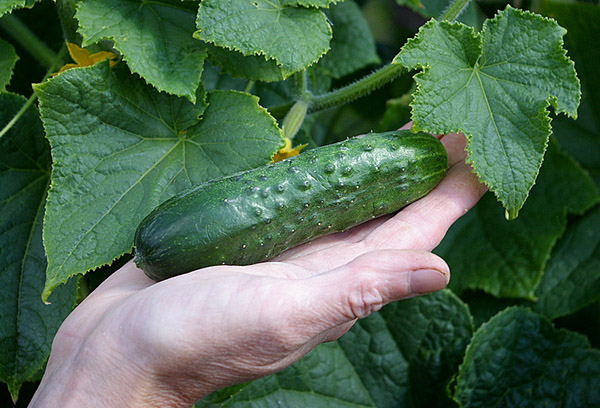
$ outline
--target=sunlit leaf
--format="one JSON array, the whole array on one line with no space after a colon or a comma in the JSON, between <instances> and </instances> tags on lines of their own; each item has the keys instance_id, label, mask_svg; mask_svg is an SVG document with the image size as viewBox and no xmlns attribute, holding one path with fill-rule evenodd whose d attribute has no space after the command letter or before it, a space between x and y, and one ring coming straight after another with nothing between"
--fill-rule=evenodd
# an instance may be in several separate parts
<instances>
[{"instance_id":1,"label":"sunlit leaf","mask_svg":"<svg viewBox=\"0 0 600 408\"><path fill-rule=\"evenodd\" d=\"M482 182L486 183L505 207L509 220L516 217L536 179L551 131L547 108L551 104L556 112L576 117L580 94L578 81L573 64L566 56L561 42L565 31L552 20L508 7L493 19L485 22L482 32L477 34L470 28L458 23L430 21L421 28L417 36L405 45L393 62L412 68L423 68L423 72L416 75L418 89L412 104L413 128L437 134L460 130L468 136L469 161Z\"/></svg>"},{"instance_id":2,"label":"sunlit leaf","mask_svg":"<svg viewBox=\"0 0 600 408\"><path fill-rule=\"evenodd\" d=\"M267 163L283 143L281 132L272 117L257 104L257 98L238 92L214 91L207 99L208 107L203 103L205 96L199 92L195 106L187 100L157 92L123 68L110 71L106 62L91 67L68 71L47 82L36 87L43 121L52 150L53 165L52 180L44 223L44 244L48 258L47 281L43 296L48 295L56 286L70 277L112 262L116 258L131 250L134 232L141 219L159 204L181 190L209 180Z\"/></svg>"}]
</instances>

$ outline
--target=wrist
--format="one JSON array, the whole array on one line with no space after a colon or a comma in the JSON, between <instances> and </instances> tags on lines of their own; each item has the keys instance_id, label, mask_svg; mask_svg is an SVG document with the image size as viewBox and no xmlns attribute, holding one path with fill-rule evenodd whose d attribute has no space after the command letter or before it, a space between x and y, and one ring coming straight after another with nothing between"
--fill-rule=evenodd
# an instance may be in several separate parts
<instances>
[{"instance_id":1,"label":"wrist","mask_svg":"<svg viewBox=\"0 0 600 408\"><path fill-rule=\"evenodd\" d=\"M94 345L94 341L85 341L76 353L51 355L43 378L29 408L113 407L176 408L191 406L195 401L189 401L175 389L171 389L166 382L160 380L161 376L147 367L144 360L134 362L122 356L126 355L121 348L117 353L112 346L106 343L101 346Z\"/></svg>"}]
</instances>

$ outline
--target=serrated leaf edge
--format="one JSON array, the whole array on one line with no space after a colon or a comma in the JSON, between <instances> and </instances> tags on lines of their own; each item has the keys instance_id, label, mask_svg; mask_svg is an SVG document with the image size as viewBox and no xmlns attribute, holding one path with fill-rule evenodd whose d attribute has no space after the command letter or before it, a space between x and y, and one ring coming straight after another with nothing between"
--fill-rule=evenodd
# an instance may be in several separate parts
<instances>
[{"instance_id":1,"label":"serrated leaf edge","mask_svg":"<svg viewBox=\"0 0 600 408\"><path fill-rule=\"evenodd\" d=\"M518 306L510 306L503 309L490 318L489 320L481 324L479 328L474 332L470 342L467 346L463 359L459 366L458 372L456 378L456 386L454 394L452 398L459 406L463 406L456 396L457 392L463 372L463 368L468 358L472 357L473 349L473 339L481 333L487 330L489 325L496 319L505 314L509 314L514 310L519 310L527 314L531 315L540 319L542 324L549 324L553 333L580 339L582 343L587 346L587 350L592 353L597 353L600 357L600 350L593 348L589 340L585 335L563 328L557 328L549 318L534 311L528 307L516 305Z\"/></svg>"},{"instance_id":2,"label":"serrated leaf edge","mask_svg":"<svg viewBox=\"0 0 600 408\"><path fill-rule=\"evenodd\" d=\"M102 267L112 265L118 259L125 255L133 252L133 241L129 250L114 257L109 261L95 266L85 271L72 273L65 280L50 279L46 278L45 286L42 295L42 299L45 303L54 289L74 276L79 275L84 275L90 272L97 270ZM259 97L245 92L229 90L214 90L209 92L210 94L215 93L233 93L243 95L253 101L255 106L258 111L267 115L271 123L277 131L281 139L281 143L278 148L284 147L285 143L282 130L279 127L275 118L270 114L266 108L262 107L259 103ZM38 94L54 79L50 79L44 83L38 84L34 84L33 89ZM74 69L90 69L99 64L108 64L107 59L91 66L78 68ZM44 109L42 101L40 98L39 108L41 117L45 116L42 113ZM45 233L43 233L43 242L45 249L47 237ZM46 230L46 217L44 217L43 224L43 232ZM42 121L47 139L48 132L46 128L45 121ZM49 190L52 190L53 181L51 176Z\"/></svg>"},{"instance_id":3,"label":"serrated leaf edge","mask_svg":"<svg viewBox=\"0 0 600 408\"><path fill-rule=\"evenodd\" d=\"M82 276L87 273L92 272L106 266L110 266L118 259L124 255L132 252L133 248L133 242L129 251L115 257L109 261L80 273L76 273L70 274L65 280L49 279L47 275L43 291L41 296L44 303L48 304L47 300L53 291L55 289L61 284L65 283L70 279L78 275ZM39 98L40 94L56 77L55 78L51 78L45 82L32 85L33 90L38 96L38 107L41 119L44 115L42 113L44 109L43 99ZM44 215L42 230L42 241L45 254L46 252L46 245L47 237L45 233L46 229L46 216ZM79 67L73 68L69 71L78 70L86 70L91 69L100 64L108 64L108 60L103 60L93 65L85 67ZM47 206L49 193L53 186L53 181L52 174L51 172L49 186L47 196L46 194L45 215L47 212ZM45 121L42 119L42 123L44 130L46 139L49 140ZM56 159L52 158L53 167Z\"/></svg>"},{"instance_id":4,"label":"serrated leaf edge","mask_svg":"<svg viewBox=\"0 0 600 408\"><path fill-rule=\"evenodd\" d=\"M477 176L480 182L486 185L506 210L506 218L510 220L517 217L537 179L548 146L549 138L552 132L550 113L548 108L552 106L556 113L563 113L572 118L577 119L577 111L571 112L558 106L558 101L555 95L548 96L538 107L538 117L544 125L547 134L541 156L537 164L533 182L529 187L524 199L518 207L509 207L496 190L491 188L490 183L481 177L482 173L471 156L470 144L473 134L460 128L452 128L434 129L422 125L414 116L414 101L421 91L421 84L420 80L430 68L430 63L406 66L411 69L421 69L421 72L414 75L416 87L415 92L411 95L413 100L409 105L411 109L411 118L413 122L411 127L413 131L421 130L431 133L463 133L467 141L465 148L467 152L466 163L470 164L472 170ZM576 74L574 63L567 55L567 51L564 47L564 36L567 32L553 19L525 10L515 9L508 4L504 10L498 11L494 17L485 21L481 32L476 33L473 28L458 22L452 23L431 19L421 27L415 37L409 39L402 48L418 43L422 40L420 36L423 30L430 26L435 26L436 24L445 25L449 27L462 26L472 32L473 38L478 39L481 53L484 43L488 25L494 24L508 12L512 12L529 20L541 20L551 23L562 30L562 35L559 40L560 61L566 62L572 69L573 76L570 78L575 80L579 89L577 105L579 105L581 98L580 81ZM402 49L393 59L393 63L403 65L401 60Z\"/></svg>"},{"instance_id":5,"label":"serrated leaf edge","mask_svg":"<svg viewBox=\"0 0 600 408\"><path fill-rule=\"evenodd\" d=\"M14 3L2 13L0 13L0 17L4 16L4 15L12 13L14 10L26 8L29 9L33 8L37 2L41 1L42 0L35 0L32 4L28 6L25 1L21 2L24 4L16 4Z\"/></svg>"},{"instance_id":6,"label":"serrated leaf edge","mask_svg":"<svg viewBox=\"0 0 600 408\"><path fill-rule=\"evenodd\" d=\"M197 30L193 33L193 37L199 40L212 44L217 47L228 50L237 52L245 56L263 56L268 61L273 60L281 70L285 80L295 73L305 70L314 65L331 49L329 44L325 49L321 50L319 55L307 65L300 69L295 71L290 71L284 68L283 64L276 58L272 56L268 56L264 50L253 52L244 52L237 47L224 44L218 44L215 40L211 39L202 38L202 29L198 27L198 16L196 19L196 24ZM329 20L321 11L321 15L325 22L328 28L329 37L329 41L331 41L333 33ZM198 15L199 15L204 3L201 2L198 11ZM291 7L290 5L285 7Z\"/></svg>"},{"instance_id":7,"label":"serrated leaf edge","mask_svg":"<svg viewBox=\"0 0 600 408\"><path fill-rule=\"evenodd\" d=\"M8 76L6 83L4 87L0 88L0 91L6 91L6 85L7 87L10 83L14 74L14 68L16 64L20 59L19 55L17 54L15 49L13 45L10 42L6 41L0 39L0 41L1 41L5 43L10 47L11 55L13 59L10 69L10 73Z\"/></svg>"},{"instance_id":8,"label":"serrated leaf edge","mask_svg":"<svg viewBox=\"0 0 600 408\"><path fill-rule=\"evenodd\" d=\"M233 78L238 78L248 80L257 80L257 79L247 75L241 74L228 66L219 65L217 60L209 51L207 58L212 65L219 68L219 70L229 75ZM292 74L286 76L279 63L274 59L268 58L264 55L245 55L238 51L237 50L218 46L212 43L211 44L215 47L223 49L232 52L238 53L245 57L250 56L263 57L267 61L271 61L277 65L281 74L281 79L270 81L260 79L261 82L276 82L288 79ZM197 39L200 41L204 41L205 40Z\"/></svg>"},{"instance_id":9,"label":"serrated leaf edge","mask_svg":"<svg viewBox=\"0 0 600 408\"><path fill-rule=\"evenodd\" d=\"M114 44L114 48L119 51L124 62L126 63L130 70L144 80L144 82L162 92L177 96L184 97L194 104L196 103L196 92L200 86L203 70L202 63L199 71L196 80L195 78L196 86L195 91L190 93L175 93L159 84L153 83L140 72L131 65L131 60L128 55L121 50L121 42L113 35L100 36L99 39L111 40ZM83 32L87 28L81 21L78 16L80 8L84 2L78 2L76 5L76 10L75 17L78 22L78 27L77 31L81 36L83 40L82 42L82 46L88 46L96 43L89 40L89 38ZM203 49L203 60L208 57L208 52Z\"/></svg>"}]
</instances>

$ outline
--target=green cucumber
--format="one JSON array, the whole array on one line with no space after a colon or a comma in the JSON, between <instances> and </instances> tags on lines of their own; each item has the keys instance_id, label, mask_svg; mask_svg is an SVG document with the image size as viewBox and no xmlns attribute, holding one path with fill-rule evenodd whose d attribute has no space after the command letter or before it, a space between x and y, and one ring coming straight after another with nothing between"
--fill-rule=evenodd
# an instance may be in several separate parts
<instances>
[{"instance_id":1,"label":"green cucumber","mask_svg":"<svg viewBox=\"0 0 600 408\"><path fill-rule=\"evenodd\" d=\"M270 259L291 248L323 235L344 230L373 218L393 212L422 197L437 185L444 176L448 165L446 151L440 142L430 134L395 131L357 137L304 152L292 158L205 183L176 196L159 206L140 223L135 235L135 262L149 277L157 281L197 269L217 264L246 265Z\"/></svg>"}]
</instances>

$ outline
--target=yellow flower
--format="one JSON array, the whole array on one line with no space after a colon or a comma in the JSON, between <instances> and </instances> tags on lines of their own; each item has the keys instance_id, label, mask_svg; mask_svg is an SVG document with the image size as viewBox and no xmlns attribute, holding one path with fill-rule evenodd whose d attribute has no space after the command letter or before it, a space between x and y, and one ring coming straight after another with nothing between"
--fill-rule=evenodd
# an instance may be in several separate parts
<instances>
[{"instance_id":1,"label":"yellow flower","mask_svg":"<svg viewBox=\"0 0 600 408\"><path fill-rule=\"evenodd\" d=\"M90 55L88 50L80 47L76 44L67 42L66 44L70 55L74 63L65 64L58 72L52 75L56 75L71 68L90 66L104 59L110 59L110 66L112 67L116 62L114 53L105 51L101 51Z\"/></svg>"},{"instance_id":2,"label":"yellow flower","mask_svg":"<svg viewBox=\"0 0 600 408\"><path fill-rule=\"evenodd\" d=\"M292 143L289 138L285 138L285 146L277 151L273 156L272 162L275 163L283 160L287 158L295 156L299 154L301 149L307 146L306 144L299 145L292 149Z\"/></svg>"}]
</instances>

